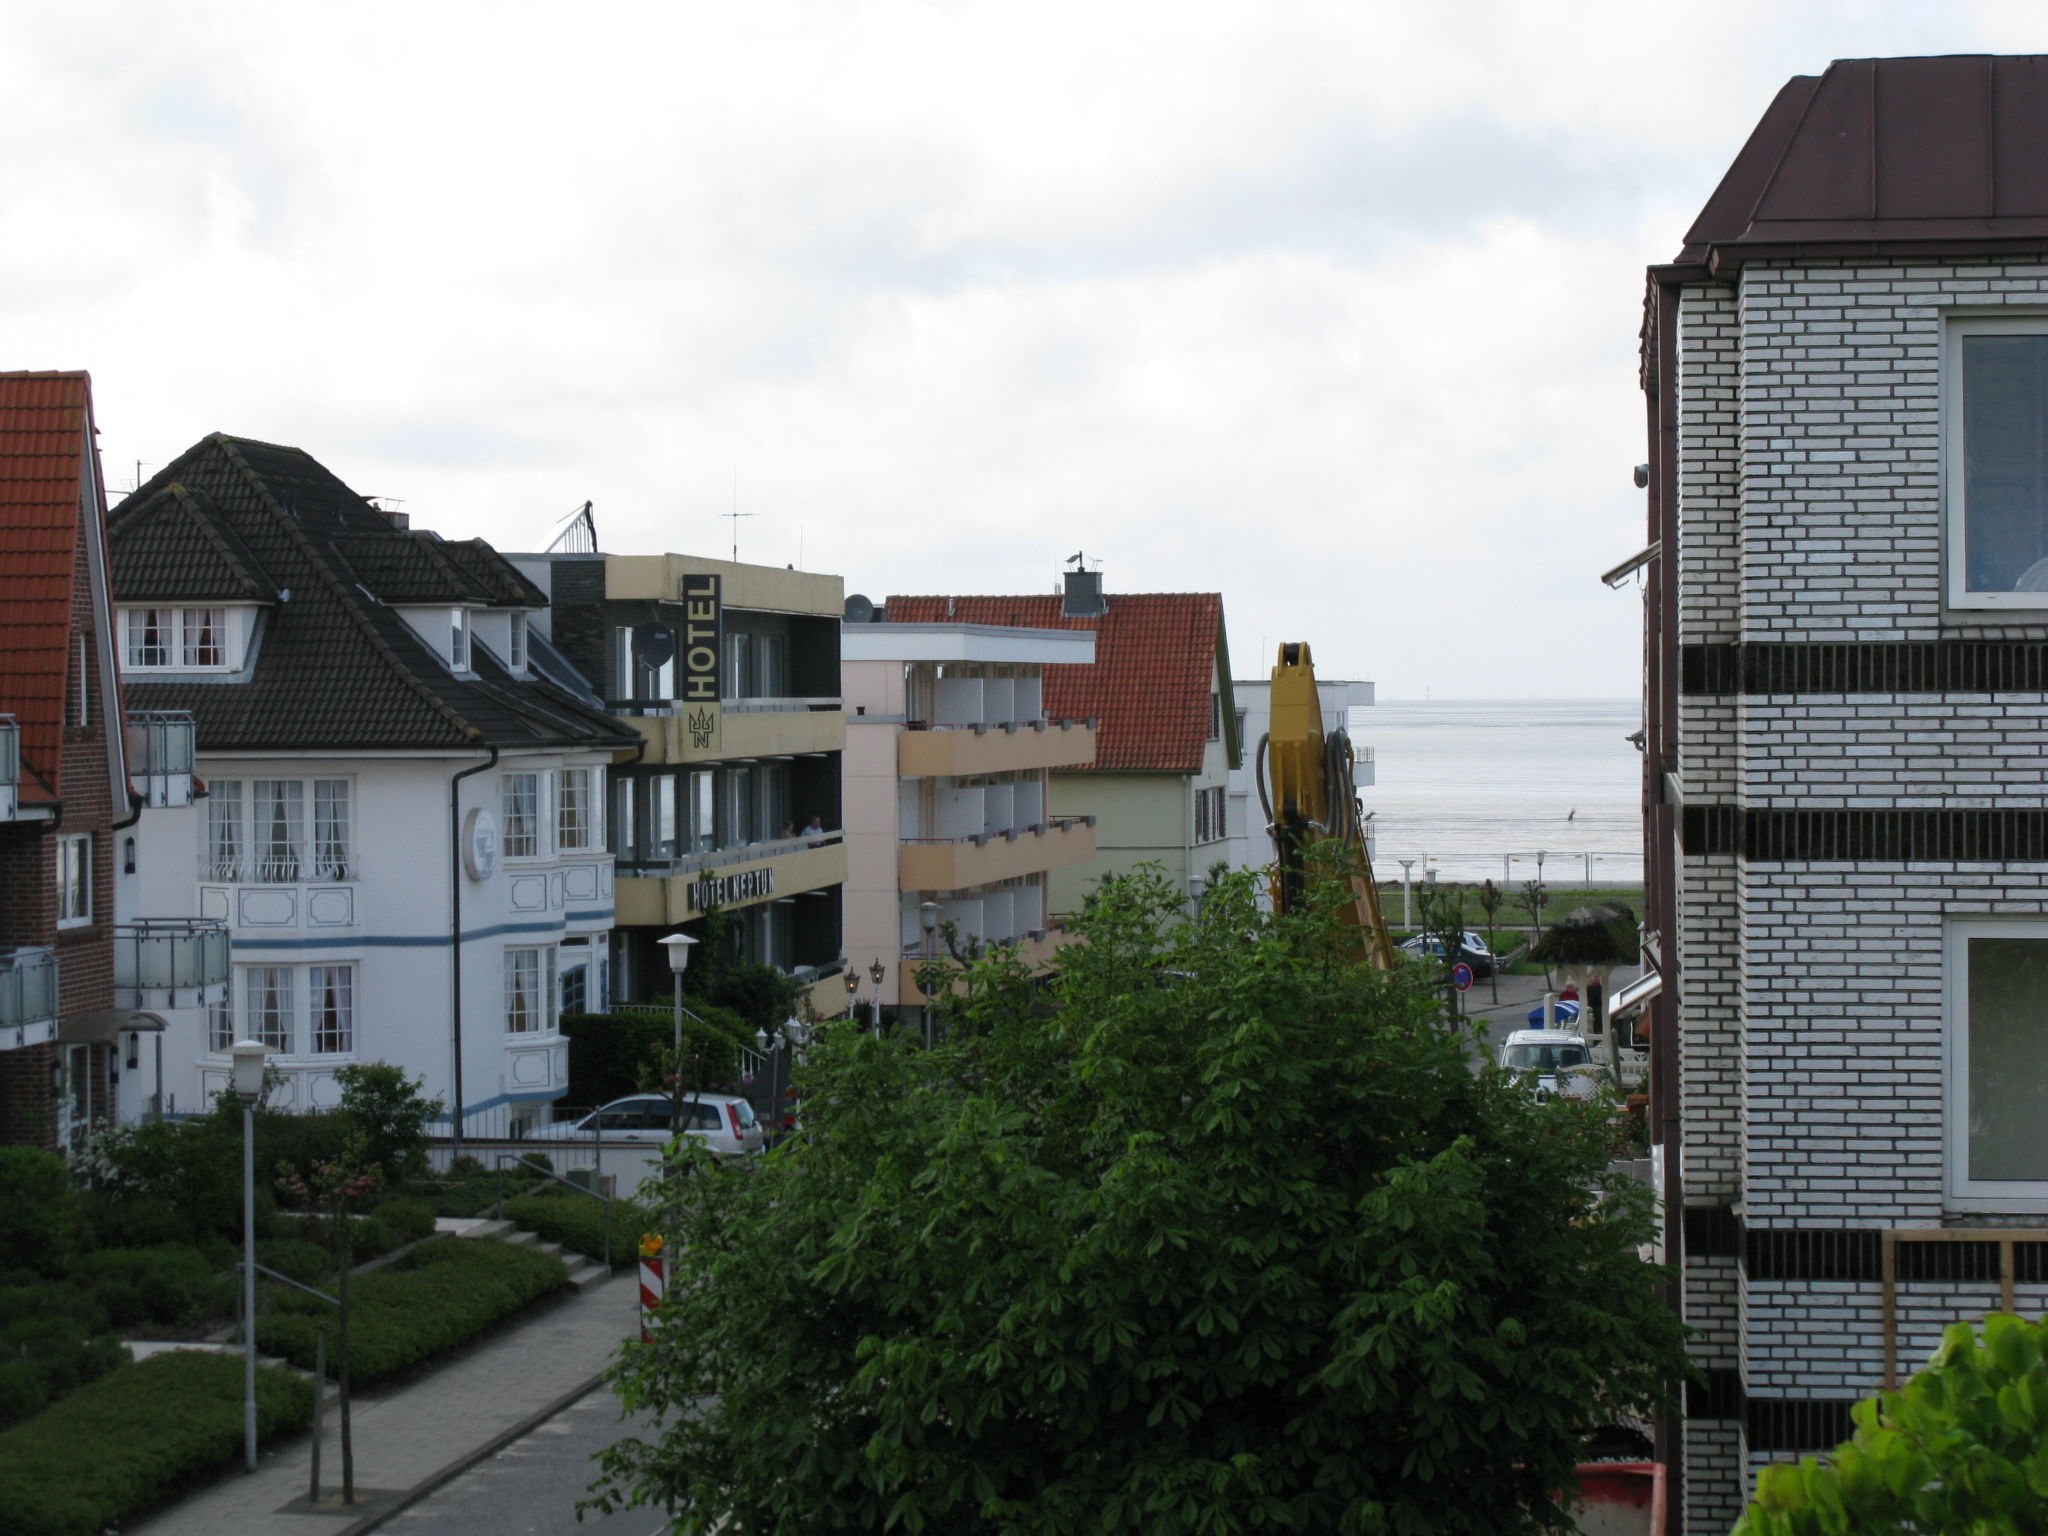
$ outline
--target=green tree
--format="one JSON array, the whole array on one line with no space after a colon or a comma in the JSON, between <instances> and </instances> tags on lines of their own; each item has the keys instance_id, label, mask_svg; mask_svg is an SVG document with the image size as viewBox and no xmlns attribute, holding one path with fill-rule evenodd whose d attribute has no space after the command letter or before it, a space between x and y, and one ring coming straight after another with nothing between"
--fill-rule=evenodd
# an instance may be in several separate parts
<instances>
[{"instance_id":1,"label":"green tree","mask_svg":"<svg viewBox=\"0 0 2048 1536\"><path fill-rule=\"evenodd\" d=\"M1863 1401L1852 1411L1856 1433L1824 1461L1810 1456L1760 1472L1755 1500L1736 1529L1736 1536L1902 1536L1906 1533L1983 1533L1987 1536L2036 1536L2048 1530L2048 1323L1995 1314L1985 1320L1982 1342L1966 1322L1949 1326L1931 1364L1898 1389Z\"/></svg>"},{"instance_id":2,"label":"green tree","mask_svg":"<svg viewBox=\"0 0 2048 1536\"><path fill-rule=\"evenodd\" d=\"M1178 885L1144 873L1108 883L1057 960L1049 1006L1006 951L971 966L949 1000L944 1044L828 1028L812 1051L802 1139L745 1167L680 1149L698 1176L668 1181L658 1219L675 1267L653 1343L626 1345L613 1377L629 1409L652 1412L660 1430L606 1451L597 1506L658 1505L685 1531L1025 1533L1508 1532L1566 1528L1554 1492L1569 1487L1585 1433L1617 1412L1664 1404L1682 1365L1681 1326L1655 1299L1656 1274L1635 1253L1650 1231L1645 1190L1607 1174L1604 1112L1565 1103L1541 1107L1465 1056L1469 1038L1408 981L1344 959L1346 885L1319 878L1304 912L1261 913L1250 875L1221 880L1190 919Z\"/></svg>"},{"instance_id":3,"label":"green tree","mask_svg":"<svg viewBox=\"0 0 2048 1536\"><path fill-rule=\"evenodd\" d=\"M1488 948L1494 956L1489 968L1491 999L1496 1005L1499 1001L1499 989L1498 982L1501 960L1496 934L1498 914L1507 896L1489 877L1477 891L1476 899L1485 916Z\"/></svg>"},{"instance_id":4,"label":"green tree","mask_svg":"<svg viewBox=\"0 0 2048 1536\"><path fill-rule=\"evenodd\" d=\"M346 1065L334 1073L341 1088L340 1108L361 1135L361 1155L387 1185L395 1185L426 1172L429 1141L425 1123L442 1111L442 1100L422 1094L424 1079L408 1078L402 1068L384 1061Z\"/></svg>"}]
</instances>

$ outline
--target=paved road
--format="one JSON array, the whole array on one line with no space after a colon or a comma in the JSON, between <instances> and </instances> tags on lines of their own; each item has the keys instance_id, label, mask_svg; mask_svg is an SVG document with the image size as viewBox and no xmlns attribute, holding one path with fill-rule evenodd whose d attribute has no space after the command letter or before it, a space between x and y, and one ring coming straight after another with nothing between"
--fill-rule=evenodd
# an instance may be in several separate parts
<instances>
[{"instance_id":1,"label":"paved road","mask_svg":"<svg viewBox=\"0 0 2048 1536\"><path fill-rule=\"evenodd\" d=\"M645 1420L621 1421L618 1402L609 1388L603 1386L379 1527L380 1536L619 1536L662 1536L670 1527L659 1511L640 1509L577 1521L574 1511L596 1473L592 1457L605 1446L627 1435L648 1432Z\"/></svg>"}]
</instances>

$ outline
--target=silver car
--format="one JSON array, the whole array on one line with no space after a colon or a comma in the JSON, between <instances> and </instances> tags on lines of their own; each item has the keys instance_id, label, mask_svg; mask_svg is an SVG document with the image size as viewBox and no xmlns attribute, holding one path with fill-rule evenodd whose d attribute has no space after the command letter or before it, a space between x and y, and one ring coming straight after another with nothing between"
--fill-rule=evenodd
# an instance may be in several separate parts
<instances>
[{"instance_id":1,"label":"silver car","mask_svg":"<svg viewBox=\"0 0 2048 1536\"><path fill-rule=\"evenodd\" d=\"M556 1141L596 1138L607 1143L665 1145L671 1138L672 1101L664 1094L636 1094L613 1101L575 1120L558 1122L529 1132L527 1140ZM680 1105L681 1133L701 1140L715 1153L732 1156L761 1150L765 1136L747 1099L726 1095L701 1094L684 1097Z\"/></svg>"}]
</instances>

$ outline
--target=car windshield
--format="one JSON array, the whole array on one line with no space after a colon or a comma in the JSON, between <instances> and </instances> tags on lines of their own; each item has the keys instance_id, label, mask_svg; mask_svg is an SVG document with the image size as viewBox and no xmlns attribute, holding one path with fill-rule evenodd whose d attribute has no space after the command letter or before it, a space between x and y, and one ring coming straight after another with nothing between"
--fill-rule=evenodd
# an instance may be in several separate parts
<instances>
[{"instance_id":1,"label":"car windshield","mask_svg":"<svg viewBox=\"0 0 2048 1536\"><path fill-rule=\"evenodd\" d=\"M1511 1071L1550 1072L1585 1062L1587 1058L1585 1048L1579 1044L1517 1044L1508 1046L1504 1053L1504 1065Z\"/></svg>"}]
</instances>

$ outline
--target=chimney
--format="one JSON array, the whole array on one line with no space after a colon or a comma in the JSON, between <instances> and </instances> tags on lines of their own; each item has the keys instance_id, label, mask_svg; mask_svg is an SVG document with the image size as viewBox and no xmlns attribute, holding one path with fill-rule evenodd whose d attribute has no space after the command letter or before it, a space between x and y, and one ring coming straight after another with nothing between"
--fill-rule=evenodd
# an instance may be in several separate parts
<instances>
[{"instance_id":1,"label":"chimney","mask_svg":"<svg viewBox=\"0 0 2048 1536\"><path fill-rule=\"evenodd\" d=\"M1062 616L1072 618L1097 617L1105 611L1106 605L1102 592L1100 571L1076 569L1065 573L1063 579Z\"/></svg>"}]
</instances>

